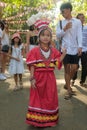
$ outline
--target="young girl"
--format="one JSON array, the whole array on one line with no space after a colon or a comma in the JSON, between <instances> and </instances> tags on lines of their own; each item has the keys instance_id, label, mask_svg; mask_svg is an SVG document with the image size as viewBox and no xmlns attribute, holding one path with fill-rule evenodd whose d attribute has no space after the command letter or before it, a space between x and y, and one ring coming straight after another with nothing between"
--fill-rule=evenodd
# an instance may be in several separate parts
<instances>
[{"instance_id":1,"label":"young girl","mask_svg":"<svg viewBox=\"0 0 87 130\"><path fill-rule=\"evenodd\" d=\"M18 89L23 87L22 84L23 86L22 79L22 74L24 71L23 58L23 54L22 56L23 52L23 44L22 46L20 35L18 33L14 33L16 34L13 34L11 44L12 57L18 58L18 61L14 59L11 59L10 62L9 68L9 72L11 75L15 75L14 76L15 85L14 90L18 90ZM19 82L20 86L18 86L18 79L19 77Z\"/></svg>"},{"instance_id":2,"label":"young girl","mask_svg":"<svg viewBox=\"0 0 87 130\"><path fill-rule=\"evenodd\" d=\"M62 61L66 53L66 50L64 50L61 56L60 52L57 49L50 46L52 38L52 33L50 28L46 27L43 27L39 32L39 46L32 49L27 55L27 57L26 62L30 71L30 80L31 84L30 93L30 98L28 108L28 112L26 118L26 123L29 124L39 127L43 127L54 126L57 124L59 116L58 97L57 93L58 93L56 82L56 79L54 73L55 66L59 69L60 69L62 65Z\"/></svg>"}]
</instances>

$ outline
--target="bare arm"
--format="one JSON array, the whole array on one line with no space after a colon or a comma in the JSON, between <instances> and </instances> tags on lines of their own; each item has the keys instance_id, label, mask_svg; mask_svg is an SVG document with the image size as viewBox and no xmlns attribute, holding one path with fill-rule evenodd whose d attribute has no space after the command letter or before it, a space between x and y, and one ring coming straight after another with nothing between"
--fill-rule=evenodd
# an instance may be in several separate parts
<instances>
[{"instance_id":1,"label":"bare arm","mask_svg":"<svg viewBox=\"0 0 87 130\"><path fill-rule=\"evenodd\" d=\"M10 59L13 59L17 61L20 61L19 58L13 57L11 54L11 48L10 48L8 53L1 52L5 54L4 55L8 56Z\"/></svg>"},{"instance_id":2,"label":"bare arm","mask_svg":"<svg viewBox=\"0 0 87 130\"><path fill-rule=\"evenodd\" d=\"M20 61L19 58L16 58L11 55L7 53L3 53L6 55L10 58L11 58L17 61Z\"/></svg>"},{"instance_id":3,"label":"bare arm","mask_svg":"<svg viewBox=\"0 0 87 130\"><path fill-rule=\"evenodd\" d=\"M26 45L27 43L26 48L26 52L30 51L29 50L30 40L30 31L28 31L26 35Z\"/></svg>"},{"instance_id":4,"label":"bare arm","mask_svg":"<svg viewBox=\"0 0 87 130\"><path fill-rule=\"evenodd\" d=\"M36 82L34 75L34 66L31 66L30 69L30 78L31 86L34 88L36 88L35 84Z\"/></svg>"},{"instance_id":5,"label":"bare arm","mask_svg":"<svg viewBox=\"0 0 87 130\"><path fill-rule=\"evenodd\" d=\"M62 48L62 54L60 58L61 63L62 62L65 56L67 51L66 50L65 48Z\"/></svg>"}]
</instances>

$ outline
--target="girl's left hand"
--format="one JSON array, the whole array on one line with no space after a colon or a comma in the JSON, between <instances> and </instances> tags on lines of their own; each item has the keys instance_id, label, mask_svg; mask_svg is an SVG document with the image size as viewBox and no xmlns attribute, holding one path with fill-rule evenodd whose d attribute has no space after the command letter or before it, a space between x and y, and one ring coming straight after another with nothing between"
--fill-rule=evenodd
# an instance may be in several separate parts
<instances>
[{"instance_id":1,"label":"girl's left hand","mask_svg":"<svg viewBox=\"0 0 87 130\"><path fill-rule=\"evenodd\" d=\"M35 84L36 82L36 80L34 78L32 81L31 79L31 84L32 88L36 88Z\"/></svg>"},{"instance_id":2,"label":"girl's left hand","mask_svg":"<svg viewBox=\"0 0 87 130\"><path fill-rule=\"evenodd\" d=\"M20 61L20 59L18 58L16 58L16 61Z\"/></svg>"},{"instance_id":3,"label":"girl's left hand","mask_svg":"<svg viewBox=\"0 0 87 130\"><path fill-rule=\"evenodd\" d=\"M67 50L65 49L67 48L62 48L62 54L66 55Z\"/></svg>"}]
</instances>

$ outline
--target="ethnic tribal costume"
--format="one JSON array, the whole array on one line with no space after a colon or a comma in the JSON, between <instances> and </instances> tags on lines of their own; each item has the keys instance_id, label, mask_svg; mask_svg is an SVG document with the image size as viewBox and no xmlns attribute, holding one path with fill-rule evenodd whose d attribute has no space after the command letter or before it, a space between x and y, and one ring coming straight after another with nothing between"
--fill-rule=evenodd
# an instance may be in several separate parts
<instances>
[{"instance_id":1,"label":"ethnic tribal costume","mask_svg":"<svg viewBox=\"0 0 87 130\"><path fill-rule=\"evenodd\" d=\"M56 80L54 72L55 67L57 67L59 69L61 68L62 64L60 61L60 57L61 55L59 51L54 48L51 47L50 49L50 53L48 58L45 58L43 54L42 53L41 48L39 46L34 48L28 53L27 57L26 62L29 68L32 64L35 68L34 76L36 80L36 88L32 88L32 86L31 85L30 92L30 96L28 108L28 112L26 118L26 123L29 124L39 127L43 127L52 126L56 125L58 122L59 115L58 98L58 92L56 84Z\"/></svg>"}]
</instances>

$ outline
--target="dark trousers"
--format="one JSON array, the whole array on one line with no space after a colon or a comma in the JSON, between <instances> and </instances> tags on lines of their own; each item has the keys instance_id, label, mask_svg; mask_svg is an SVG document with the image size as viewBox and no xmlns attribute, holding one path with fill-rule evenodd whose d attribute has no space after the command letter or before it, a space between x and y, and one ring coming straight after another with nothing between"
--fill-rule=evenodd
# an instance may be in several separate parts
<instances>
[{"instance_id":1,"label":"dark trousers","mask_svg":"<svg viewBox=\"0 0 87 130\"><path fill-rule=\"evenodd\" d=\"M84 83L85 82L87 74L87 50L86 52L82 52L81 59L82 70L81 71L81 81L79 82Z\"/></svg>"}]
</instances>

